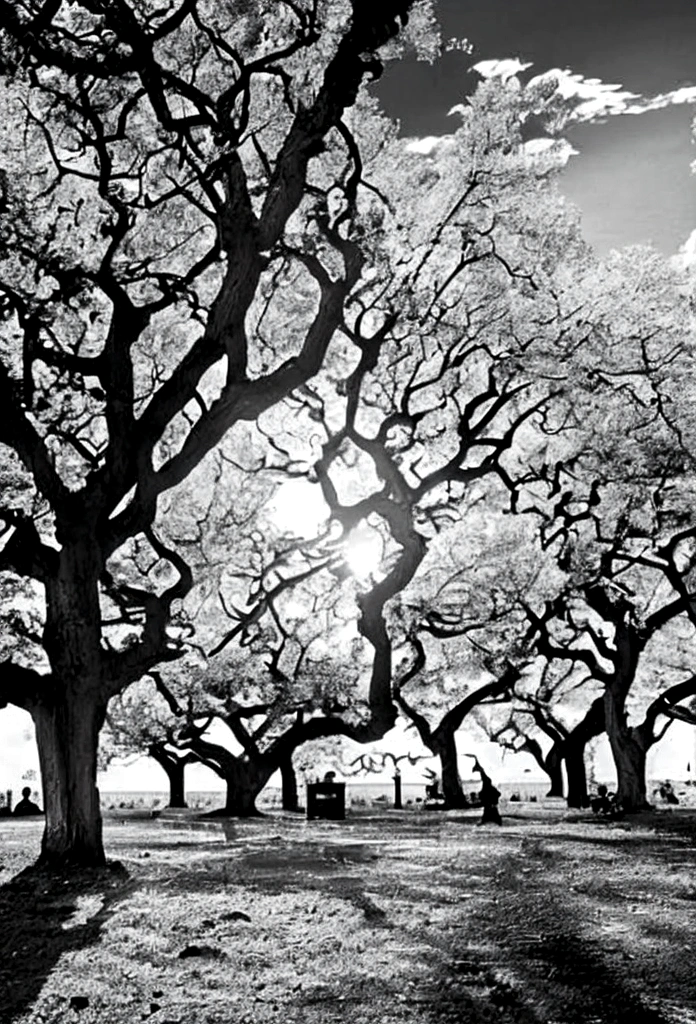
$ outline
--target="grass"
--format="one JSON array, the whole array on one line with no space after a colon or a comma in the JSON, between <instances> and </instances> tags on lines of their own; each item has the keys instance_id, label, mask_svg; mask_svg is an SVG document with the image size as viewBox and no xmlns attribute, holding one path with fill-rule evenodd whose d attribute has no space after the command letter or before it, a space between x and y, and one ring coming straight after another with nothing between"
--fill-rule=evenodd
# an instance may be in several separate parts
<instances>
[{"instance_id":1,"label":"grass","mask_svg":"<svg viewBox=\"0 0 696 1024\"><path fill-rule=\"evenodd\" d=\"M137 1024L282 1024L417 1022L421 1024L620 1024L691 1024L696 1021L696 971L693 954L696 899L696 812L679 810L612 824L564 817L561 811L516 807L502 829L474 827L476 814L411 812L353 815L344 823L314 822L277 814L253 821L143 820L105 822L107 851L122 867L69 880L33 874L12 878L39 853L41 822L4 819L0 851L0 991L2 1024Z\"/></svg>"}]
</instances>

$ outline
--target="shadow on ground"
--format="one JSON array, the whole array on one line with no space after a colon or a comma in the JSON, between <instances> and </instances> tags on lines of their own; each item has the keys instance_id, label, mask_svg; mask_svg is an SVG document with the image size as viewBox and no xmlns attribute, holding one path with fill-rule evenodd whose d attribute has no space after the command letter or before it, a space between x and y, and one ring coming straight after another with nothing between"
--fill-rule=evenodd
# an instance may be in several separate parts
<instances>
[{"instance_id":1,"label":"shadow on ground","mask_svg":"<svg viewBox=\"0 0 696 1024\"><path fill-rule=\"evenodd\" d=\"M95 944L114 907L132 891L133 886L125 869L118 864L102 870L85 870L77 877L62 876L37 869L27 869L0 888L0 990L2 994L3 1024L10 1024L33 1005L52 969L63 954ZM66 1003L70 1003L71 993L66 993Z\"/></svg>"}]
</instances>

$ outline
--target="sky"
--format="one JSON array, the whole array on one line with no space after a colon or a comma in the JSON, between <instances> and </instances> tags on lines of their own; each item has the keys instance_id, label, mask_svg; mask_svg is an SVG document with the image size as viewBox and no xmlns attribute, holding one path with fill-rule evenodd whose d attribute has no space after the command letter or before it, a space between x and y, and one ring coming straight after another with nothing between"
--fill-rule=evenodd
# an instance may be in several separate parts
<instances>
[{"instance_id":1,"label":"sky","mask_svg":"<svg viewBox=\"0 0 696 1024\"><path fill-rule=\"evenodd\" d=\"M570 159L561 183L568 198L582 210L585 237L602 251L628 244L650 242L667 254L677 252L696 227L696 178L689 168L696 155L690 123L696 111L694 103L674 103L676 90L696 86L696 1L688 0L439 0L438 9L444 38L466 37L474 47L473 53L449 52L434 65L410 60L388 67L376 91L388 113L399 118L405 135L443 135L453 127L446 113L474 88L478 77L468 69L478 62L515 57L532 64L528 76L554 68L622 87L622 91L649 99L662 94L664 107L640 114L604 117L602 123L585 123L573 127L568 137L579 154ZM635 107L647 104L627 99L625 106Z\"/></svg>"}]
</instances>

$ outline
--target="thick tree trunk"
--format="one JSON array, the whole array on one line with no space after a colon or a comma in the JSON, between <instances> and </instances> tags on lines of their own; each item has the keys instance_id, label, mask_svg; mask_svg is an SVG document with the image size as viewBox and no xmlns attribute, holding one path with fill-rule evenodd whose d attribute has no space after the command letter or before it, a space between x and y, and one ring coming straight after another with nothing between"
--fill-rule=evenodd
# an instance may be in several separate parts
<instances>
[{"instance_id":1,"label":"thick tree trunk","mask_svg":"<svg viewBox=\"0 0 696 1024\"><path fill-rule=\"evenodd\" d=\"M646 748L636 737L633 730L627 724L623 701L615 696L610 687L605 692L604 701L606 730L609 740L617 772L617 799L625 811L632 812L648 809L650 805L647 799L646 766Z\"/></svg>"},{"instance_id":2,"label":"thick tree trunk","mask_svg":"<svg viewBox=\"0 0 696 1024\"><path fill-rule=\"evenodd\" d=\"M261 815L256 806L256 801L275 769L264 764L260 765L246 761L240 761L235 765L234 769L226 774L225 778L227 789L225 806L221 814L226 816L243 817L251 817Z\"/></svg>"},{"instance_id":3,"label":"thick tree trunk","mask_svg":"<svg viewBox=\"0 0 696 1024\"><path fill-rule=\"evenodd\" d=\"M100 554L89 534L91 526L85 525L85 534L58 532L57 537L62 545L55 574L46 579L46 623L44 631L44 645L51 667L51 685L46 699L32 708L43 783L46 824L39 864L59 869L78 866L102 866L105 862L98 788L96 784L98 736L104 720L107 700L102 679L103 663L98 582L101 566Z\"/></svg>"},{"instance_id":4,"label":"thick tree trunk","mask_svg":"<svg viewBox=\"0 0 696 1024\"><path fill-rule=\"evenodd\" d=\"M625 811L632 812L649 809L650 805L647 798L646 767L646 750L629 735L623 734L618 742L613 741L610 735L610 741L617 772L617 799Z\"/></svg>"},{"instance_id":5,"label":"thick tree trunk","mask_svg":"<svg viewBox=\"0 0 696 1024\"><path fill-rule=\"evenodd\" d=\"M92 693L70 690L63 695L56 695L52 706L38 706L33 712L43 785L43 795L46 820L39 864L52 868L101 866L105 864L102 836L102 826L97 785L97 742L104 715L104 706Z\"/></svg>"},{"instance_id":6,"label":"thick tree trunk","mask_svg":"<svg viewBox=\"0 0 696 1024\"><path fill-rule=\"evenodd\" d=\"M544 770L549 777L550 783L550 788L546 795L549 797L558 797L562 798L564 794L563 774L562 767L563 759L558 744L554 744L544 759Z\"/></svg>"},{"instance_id":7,"label":"thick tree trunk","mask_svg":"<svg viewBox=\"0 0 696 1024\"><path fill-rule=\"evenodd\" d=\"M589 806L589 798L587 786L587 776L584 758L585 742L567 743L565 749L565 760L567 779L567 804L569 808L583 808Z\"/></svg>"},{"instance_id":8,"label":"thick tree trunk","mask_svg":"<svg viewBox=\"0 0 696 1024\"><path fill-rule=\"evenodd\" d=\"M282 808L284 811L295 812L299 812L299 800L296 774L291 759L289 759L280 766L282 786Z\"/></svg>"},{"instance_id":9,"label":"thick tree trunk","mask_svg":"<svg viewBox=\"0 0 696 1024\"><path fill-rule=\"evenodd\" d=\"M448 732L442 732L432 750L440 759L442 774L442 787L446 806L456 808L467 806L467 800L463 791L459 774L455 734Z\"/></svg>"}]
</instances>

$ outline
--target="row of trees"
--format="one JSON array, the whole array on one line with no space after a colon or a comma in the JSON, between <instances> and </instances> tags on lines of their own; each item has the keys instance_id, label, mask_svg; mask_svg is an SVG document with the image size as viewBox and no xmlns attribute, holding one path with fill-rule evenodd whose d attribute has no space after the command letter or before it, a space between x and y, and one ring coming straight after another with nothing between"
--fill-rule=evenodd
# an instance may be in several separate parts
<instances>
[{"instance_id":1,"label":"row of trees","mask_svg":"<svg viewBox=\"0 0 696 1024\"><path fill-rule=\"evenodd\" d=\"M601 707L628 807L644 804L644 760L660 711L695 691L682 679L692 630L691 415L684 386L691 379L693 321L687 281L650 251L635 250L600 261L588 250L553 182L566 153L560 134L573 109L551 78L483 82L459 111L457 128L426 155L402 140L368 92L386 61L411 50L431 59L440 46L430 0L281 0L171 0L25 0L0 6L3 137L0 370L3 545L1 559L5 649L0 698L28 710L35 721L47 815L41 860L52 867L104 862L96 780L98 738L109 706L131 704L163 727L146 745L170 771L174 749L185 749L229 780L227 810L247 812L273 770L290 772L292 753L304 742L340 734L360 743L382 738L403 710L441 760L448 797L459 799L453 735L476 704L523 692L523 708L559 734L554 757L572 764ZM322 519L294 537L281 520L288 478L322 494ZM592 679L583 724L562 725L563 694L579 694L578 669ZM642 673L661 678L639 727L626 717ZM243 756L210 742L208 727L214 717L229 726ZM436 696L448 705L436 727L417 705ZM364 541L380 557L355 572Z\"/></svg>"}]
</instances>

